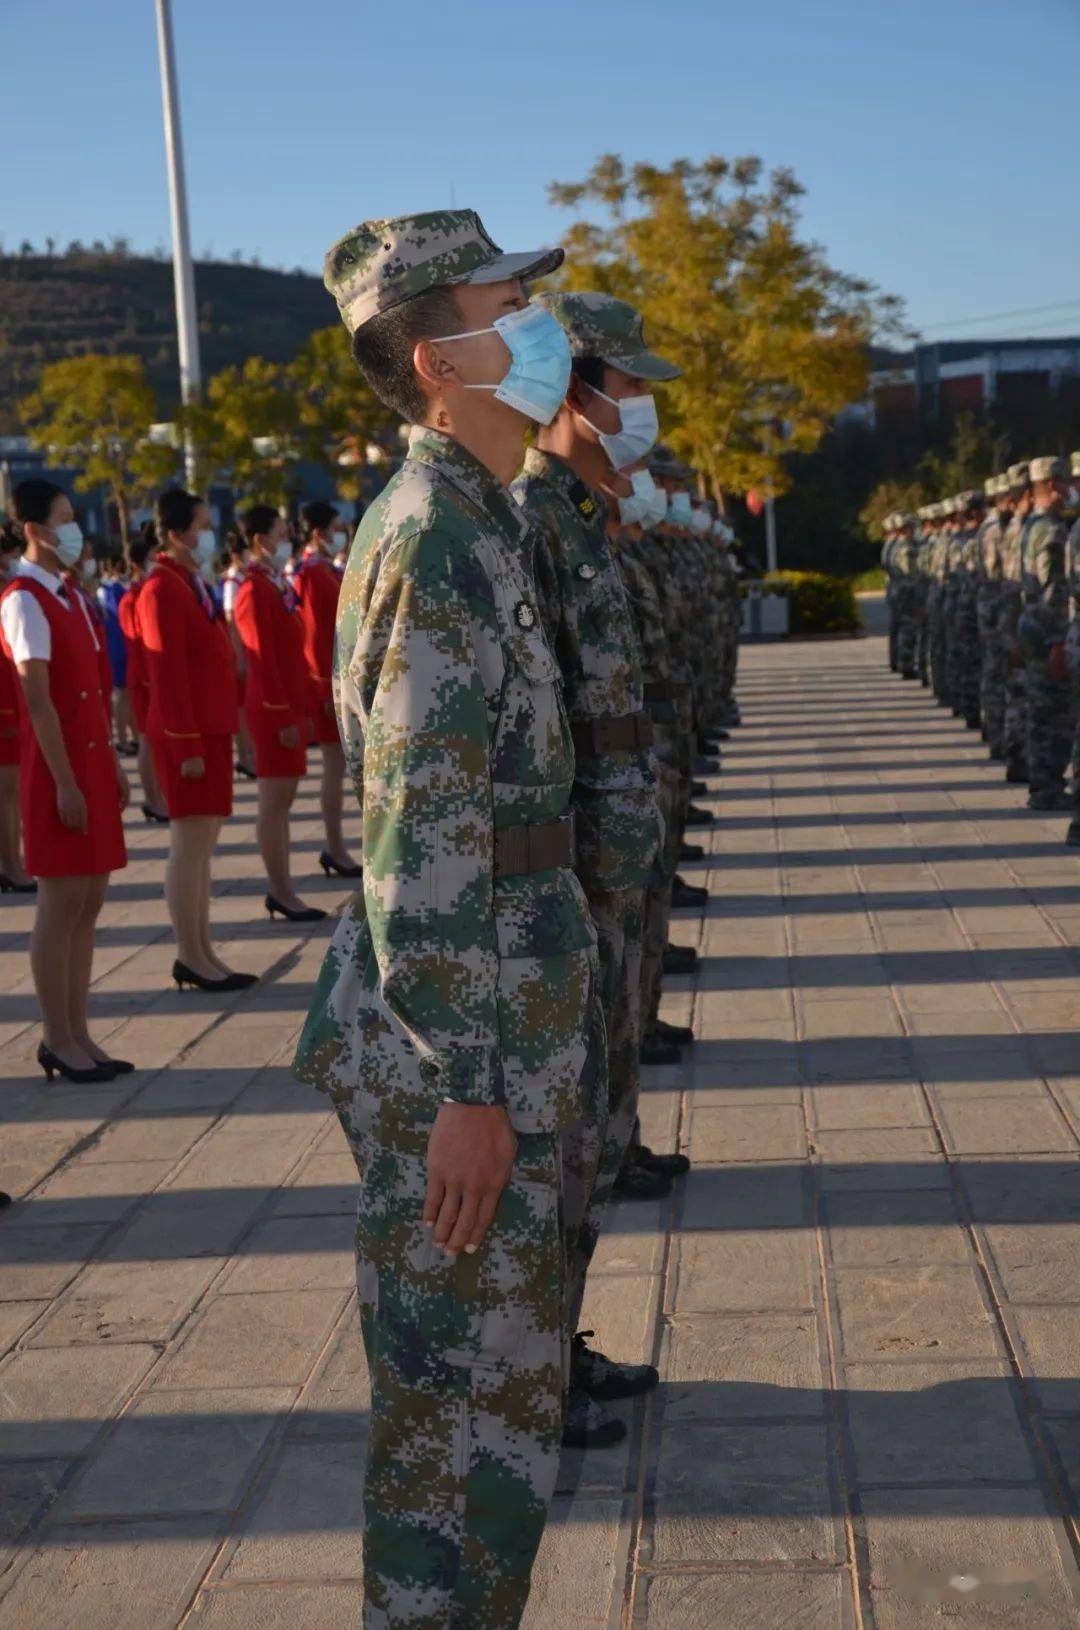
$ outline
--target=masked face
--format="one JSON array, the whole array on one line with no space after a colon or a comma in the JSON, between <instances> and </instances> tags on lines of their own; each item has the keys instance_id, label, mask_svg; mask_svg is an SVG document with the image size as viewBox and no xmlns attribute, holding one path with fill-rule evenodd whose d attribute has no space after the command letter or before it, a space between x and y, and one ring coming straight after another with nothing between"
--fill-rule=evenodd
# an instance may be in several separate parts
<instances>
[{"instance_id":1,"label":"masked face","mask_svg":"<svg viewBox=\"0 0 1080 1630\"><path fill-rule=\"evenodd\" d=\"M689 494L684 490L669 495L668 518L673 525L685 527L692 524L692 507Z\"/></svg>"},{"instance_id":2,"label":"masked face","mask_svg":"<svg viewBox=\"0 0 1080 1630\"><path fill-rule=\"evenodd\" d=\"M633 491L627 496L618 498L619 517L625 525L649 525L653 507L656 488L649 471L637 470L630 477Z\"/></svg>"},{"instance_id":3,"label":"masked face","mask_svg":"<svg viewBox=\"0 0 1080 1630\"><path fill-rule=\"evenodd\" d=\"M198 531L195 547L193 552L196 564L200 569L211 566L216 556L216 535L212 529L206 528Z\"/></svg>"},{"instance_id":4,"label":"masked face","mask_svg":"<svg viewBox=\"0 0 1080 1630\"><path fill-rule=\"evenodd\" d=\"M77 522L72 521L60 524L54 530L53 534L56 540L56 551L61 566L67 569L74 567L82 555L84 544L83 534Z\"/></svg>"},{"instance_id":5,"label":"masked face","mask_svg":"<svg viewBox=\"0 0 1080 1630\"><path fill-rule=\"evenodd\" d=\"M620 410L620 430L610 434L601 431L588 418L584 421L596 433L609 461L616 470L623 469L643 458L656 443L659 431L657 412L653 396L646 394L614 399L596 387L592 387L595 394Z\"/></svg>"},{"instance_id":6,"label":"masked face","mask_svg":"<svg viewBox=\"0 0 1080 1630\"><path fill-rule=\"evenodd\" d=\"M544 426L550 424L562 405L570 379L571 357L566 335L557 320L542 306L530 304L500 317L485 328L433 339L432 343L443 344L469 340L491 332L497 333L509 351L511 359L507 372L498 383L466 384L465 389L491 391L496 398Z\"/></svg>"}]
</instances>

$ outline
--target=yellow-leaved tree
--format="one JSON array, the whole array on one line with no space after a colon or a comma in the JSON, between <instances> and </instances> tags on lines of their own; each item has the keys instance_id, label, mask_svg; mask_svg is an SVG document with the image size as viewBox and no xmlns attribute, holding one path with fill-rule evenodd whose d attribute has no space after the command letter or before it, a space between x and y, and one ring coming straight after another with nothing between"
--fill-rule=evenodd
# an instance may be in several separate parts
<instances>
[{"instance_id":1,"label":"yellow-leaved tree","mask_svg":"<svg viewBox=\"0 0 1080 1630\"><path fill-rule=\"evenodd\" d=\"M699 471L702 484L714 497L756 489L781 494L788 486L782 454L812 452L837 412L866 393L871 339L902 332L901 304L866 281L834 270L819 246L800 237L797 205L803 190L788 168L766 173L755 157L627 166L617 155L604 155L583 182L552 184L549 201L563 208L599 207L604 219L576 221L565 234L564 287L610 293L631 302L645 316L648 340L683 369L682 377L665 388L664 438Z\"/></svg>"},{"instance_id":2,"label":"yellow-leaved tree","mask_svg":"<svg viewBox=\"0 0 1080 1630\"><path fill-rule=\"evenodd\" d=\"M399 418L386 408L365 381L351 353L347 334L341 323L313 332L301 347L286 373L296 397L299 441L303 457L328 469L342 497L356 499L362 496L361 473L366 464L368 442L387 443L394 437Z\"/></svg>"},{"instance_id":3,"label":"yellow-leaved tree","mask_svg":"<svg viewBox=\"0 0 1080 1630\"><path fill-rule=\"evenodd\" d=\"M34 444L45 450L51 466L74 465L80 469L74 485L84 493L105 486L115 509L123 552L127 558L131 504L148 498L176 474L175 450L150 440L151 427L157 417L155 396L142 359L135 355L89 354L55 361L43 367L37 390L20 404L21 418Z\"/></svg>"},{"instance_id":4,"label":"yellow-leaved tree","mask_svg":"<svg viewBox=\"0 0 1080 1630\"><path fill-rule=\"evenodd\" d=\"M239 494L276 505L286 504L293 486L293 469L299 453L299 408L297 394L284 367L259 356L251 356L240 366L230 365L210 378L200 399L180 411L180 423L190 431L196 450L197 486L203 491L213 480L227 480Z\"/></svg>"}]
</instances>

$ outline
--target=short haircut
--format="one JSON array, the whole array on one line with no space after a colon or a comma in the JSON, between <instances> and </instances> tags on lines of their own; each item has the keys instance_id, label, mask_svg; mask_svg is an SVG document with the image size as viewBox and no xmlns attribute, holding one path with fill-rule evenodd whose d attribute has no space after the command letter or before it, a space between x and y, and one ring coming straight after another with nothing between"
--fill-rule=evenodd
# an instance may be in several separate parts
<instances>
[{"instance_id":1,"label":"short haircut","mask_svg":"<svg viewBox=\"0 0 1080 1630\"><path fill-rule=\"evenodd\" d=\"M23 539L15 520L9 520L0 525L0 554L8 554L21 551L23 547Z\"/></svg>"},{"instance_id":2,"label":"short haircut","mask_svg":"<svg viewBox=\"0 0 1080 1630\"><path fill-rule=\"evenodd\" d=\"M47 525L49 516L56 499L66 495L61 487L45 478L31 478L17 484L12 493L14 521L21 527L26 522Z\"/></svg>"},{"instance_id":3,"label":"short haircut","mask_svg":"<svg viewBox=\"0 0 1080 1630\"><path fill-rule=\"evenodd\" d=\"M158 539L164 543L170 532L182 534L188 532L192 527L197 509L203 501L200 496L181 488L171 488L164 491L158 496L155 506L155 529Z\"/></svg>"},{"instance_id":4,"label":"short haircut","mask_svg":"<svg viewBox=\"0 0 1080 1630\"><path fill-rule=\"evenodd\" d=\"M157 537L152 528L144 528L136 538L129 545L129 557L133 566L142 568L157 545Z\"/></svg>"},{"instance_id":5,"label":"short haircut","mask_svg":"<svg viewBox=\"0 0 1080 1630\"><path fill-rule=\"evenodd\" d=\"M376 315L358 329L351 341L352 353L368 383L383 402L410 424L422 422L427 410L427 401L419 384L412 362L415 346L420 340L463 332L463 318L451 286L441 285Z\"/></svg>"},{"instance_id":6,"label":"short haircut","mask_svg":"<svg viewBox=\"0 0 1080 1630\"><path fill-rule=\"evenodd\" d=\"M301 510L301 516L303 536L307 539L314 531L328 529L339 513L336 507L328 502L320 500L314 500L304 505Z\"/></svg>"},{"instance_id":7,"label":"short haircut","mask_svg":"<svg viewBox=\"0 0 1080 1630\"><path fill-rule=\"evenodd\" d=\"M271 505L263 503L256 503L251 506L238 518L244 538L250 543L256 535L267 535L280 517L278 510Z\"/></svg>"},{"instance_id":8,"label":"short haircut","mask_svg":"<svg viewBox=\"0 0 1080 1630\"><path fill-rule=\"evenodd\" d=\"M593 390L603 391L608 364L601 358L592 356L576 356L572 359L571 370L573 375Z\"/></svg>"}]
</instances>

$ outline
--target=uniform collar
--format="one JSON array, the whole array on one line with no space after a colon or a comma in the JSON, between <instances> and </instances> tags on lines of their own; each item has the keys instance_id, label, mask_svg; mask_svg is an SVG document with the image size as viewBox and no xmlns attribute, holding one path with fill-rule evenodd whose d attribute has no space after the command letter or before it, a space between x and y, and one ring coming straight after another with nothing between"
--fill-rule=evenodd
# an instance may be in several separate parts
<instances>
[{"instance_id":1,"label":"uniform collar","mask_svg":"<svg viewBox=\"0 0 1080 1630\"><path fill-rule=\"evenodd\" d=\"M509 492L486 467L456 440L431 427L414 427L410 435L408 460L434 468L454 485L482 514L487 521L494 520L512 541L517 541L527 528L527 522Z\"/></svg>"},{"instance_id":2,"label":"uniform collar","mask_svg":"<svg viewBox=\"0 0 1080 1630\"><path fill-rule=\"evenodd\" d=\"M67 593L61 576L52 574L33 562L29 561L24 558L19 560L15 567L13 576L27 578L45 588L57 598L63 600L67 600Z\"/></svg>"},{"instance_id":3,"label":"uniform collar","mask_svg":"<svg viewBox=\"0 0 1080 1630\"><path fill-rule=\"evenodd\" d=\"M566 460L554 454L531 446L527 451L523 467L526 474L541 479L554 488L586 523L597 525L602 532L606 526L607 508L606 501L580 479Z\"/></svg>"}]
</instances>

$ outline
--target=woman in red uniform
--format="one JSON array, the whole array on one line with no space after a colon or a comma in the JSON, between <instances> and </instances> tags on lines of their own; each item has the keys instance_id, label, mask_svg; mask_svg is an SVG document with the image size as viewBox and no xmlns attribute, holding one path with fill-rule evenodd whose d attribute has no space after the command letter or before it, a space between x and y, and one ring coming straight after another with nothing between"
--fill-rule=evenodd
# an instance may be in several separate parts
<instances>
[{"instance_id":1,"label":"woman in red uniform","mask_svg":"<svg viewBox=\"0 0 1080 1630\"><path fill-rule=\"evenodd\" d=\"M19 797L19 733L18 677L14 666L0 646L0 893L35 893L36 886L23 869L21 838L21 817ZM18 563L22 544L12 523L5 523L0 529L0 591L7 584Z\"/></svg>"},{"instance_id":2,"label":"woman in red uniform","mask_svg":"<svg viewBox=\"0 0 1080 1630\"><path fill-rule=\"evenodd\" d=\"M338 546L338 510L327 502L315 501L304 506L301 515L304 543L292 580L304 637L304 655L309 677L314 742L320 746L322 758L321 804L326 844L318 860L324 872L345 877L359 877L361 870L346 850L342 824L345 759L338 732L332 689L332 670L335 622L342 577L332 562Z\"/></svg>"},{"instance_id":3,"label":"woman in red uniform","mask_svg":"<svg viewBox=\"0 0 1080 1630\"><path fill-rule=\"evenodd\" d=\"M270 505L256 504L240 520L250 552L248 572L236 595L233 621L243 643L247 668L245 712L255 751L258 792L257 837L270 887L265 899L266 911L299 923L321 920L327 913L305 904L293 890L290 867L289 813L306 766L305 744L310 727L307 667L304 660L303 633L293 593L281 576L292 551L285 520Z\"/></svg>"},{"instance_id":4,"label":"woman in red uniform","mask_svg":"<svg viewBox=\"0 0 1080 1630\"><path fill-rule=\"evenodd\" d=\"M157 501L155 523L158 544L153 566L140 590L136 610L148 689L146 725L170 822L170 851L166 874L166 898L178 946L172 974L178 985L214 991L240 990L255 982L255 976L231 971L214 950L210 934L211 861L222 823L232 810L232 742L237 716L234 660L226 627L198 570L214 559L216 546L208 507L199 497L178 488L163 492Z\"/></svg>"},{"instance_id":5,"label":"woman in red uniform","mask_svg":"<svg viewBox=\"0 0 1080 1630\"><path fill-rule=\"evenodd\" d=\"M127 689L130 703L132 727L137 741L138 764L144 795L142 812L146 821L167 824L169 817L158 780L152 747L146 732L149 698L146 658L139 632L137 610L139 594L145 581L147 564L157 543L150 523L130 546L131 582L119 603L117 614L127 654Z\"/></svg>"},{"instance_id":6,"label":"woman in red uniform","mask_svg":"<svg viewBox=\"0 0 1080 1630\"><path fill-rule=\"evenodd\" d=\"M121 817L128 795L127 782L110 742L109 718L100 681L100 638L84 604L66 590L60 573L80 559L83 543L69 499L55 483L35 478L14 489L14 516L23 536L24 554L0 601L0 623L6 655L14 663L19 680L21 795L27 870L39 880L36 917L31 940L31 968L42 1014L43 1038L37 1056L50 1081L55 1073L77 1082L107 1081L134 1068L129 1062L112 1059L90 1039L87 1017L95 929L111 871L127 864Z\"/></svg>"}]
</instances>

